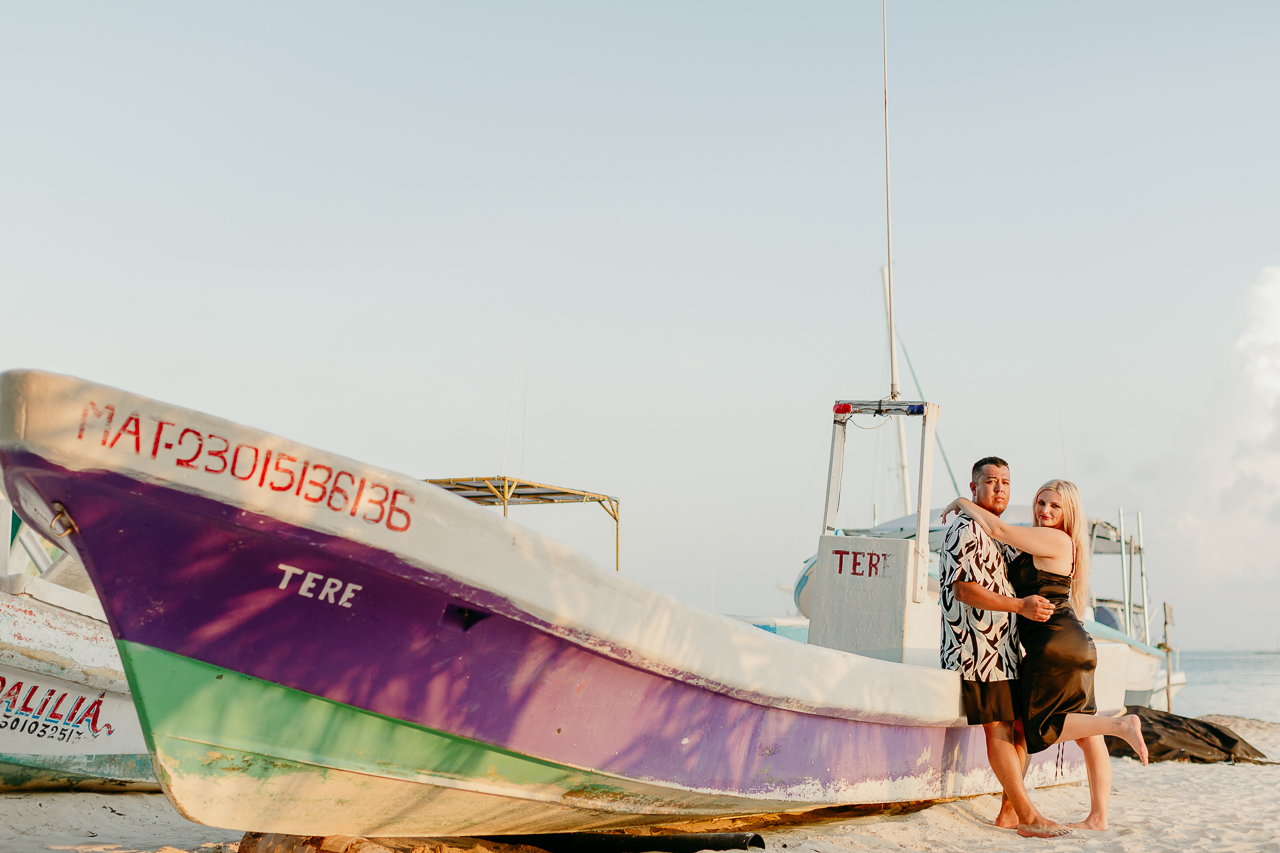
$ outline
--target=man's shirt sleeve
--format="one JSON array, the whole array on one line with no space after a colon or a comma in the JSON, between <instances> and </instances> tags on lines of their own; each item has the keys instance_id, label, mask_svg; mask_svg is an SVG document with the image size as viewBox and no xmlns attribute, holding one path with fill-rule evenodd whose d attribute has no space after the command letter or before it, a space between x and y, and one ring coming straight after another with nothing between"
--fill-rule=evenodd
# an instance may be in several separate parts
<instances>
[{"instance_id":1,"label":"man's shirt sleeve","mask_svg":"<svg viewBox=\"0 0 1280 853\"><path fill-rule=\"evenodd\" d=\"M982 582L977 564L979 542L976 532L976 523L966 515L960 514L945 532L942 565L944 585L951 586L958 582Z\"/></svg>"}]
</instances>

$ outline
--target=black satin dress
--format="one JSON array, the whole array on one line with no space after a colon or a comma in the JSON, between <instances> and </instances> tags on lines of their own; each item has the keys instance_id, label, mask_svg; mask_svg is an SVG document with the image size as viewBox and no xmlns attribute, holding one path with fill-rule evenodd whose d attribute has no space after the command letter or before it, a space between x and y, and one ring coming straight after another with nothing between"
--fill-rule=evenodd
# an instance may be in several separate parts
<instances>
[{"instance_id":1,"label":"black satin dress","mask_svg":"<svg viewBox=\"0 0 1280 853\"><path fill-rule=\"evenodd\" d=\"M1069 603L1070 577L1035 569L1032 554L1020 553L1008 566L1009 578L1017 596L1041 595L1050 601L1056 609L1047 622L1037 622L1018 616L1019 637L1025 652L1021 673L1021 714L1029 753L1039 753L1058 741L1067 713L1096 713L1093 684L1097 659L1094 644Z\"/></svg>"}]
</instances>

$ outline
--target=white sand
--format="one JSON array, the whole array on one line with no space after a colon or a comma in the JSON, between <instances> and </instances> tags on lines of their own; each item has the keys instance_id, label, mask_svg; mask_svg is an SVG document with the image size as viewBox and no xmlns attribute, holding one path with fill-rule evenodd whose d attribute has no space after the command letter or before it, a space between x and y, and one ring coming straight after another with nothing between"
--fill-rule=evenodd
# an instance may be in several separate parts
<instances>
[{"instance_id":1,"label":"white sand","mask_svg":"<svg viewBox=\"0 0 1280 853\"><path fill-rule=\"evenodd\" d=\"M189 851L204 853L234 853L244 833L207 827L188 821L176 812L162 793L116 793L52 792L48 793L0 793L0 853L45 853L49 851L74 851L78 853L175 853Z\"/></svg>"},{"instance_id":2,"label":"white sand","mask_svg":"<svg viewBox=\"0 0 1280 853\"><path fill-rule=\"evenodd\" d=\"M1058 852L1085 850L1103 853L1145 853L1149 851L1260 851L1280 853L1280 766L1166 763L1143 767L1132 759L1113 759L1113 789L1110 830L1103 832L1082 832L1051 841L1024 839L990 825L999 805L993 795L944 803L922 808L900 808L859 816L851 809L842 817L791 825L777 821L715 821L689 827L701 831L761 831L772 853L851 853L855 851L1027 851L1051 846ZM242 833L199 826L178 816L161 794L0 794L0 853L46 853L51 850L85 853L234 853ZM1074 786L1043 789L1032 794L1043 813L1064 822L1083 818L1088 812L1088 789ZM1269 757L1280 758L1280 724L1217 717Z\"/></svg>"},{"instance_id":3,"label":"white sand","mask_svg":"<svg viewBox=\"0 0 1280 853\"><path fill-rule=\"evenodd\" d=\"M919 850L948 851L1022 851L1052 846L1055 851L1104 851L1108 853L1145 853L1149 851L1280 851L1280 766L1239 765L1166 762L1145 767L1131 759L1112 759L1113 775L1110 829L1104 832L1080 831L1053 841L1024 839L990 824L1000 807L998 797L987 796L938 804L908 815L884 817L873 816L816 827L795 827L765 832L768 849L790 853ZM1063 823L1085 818L1090 806L1087 787L1063 787L1036 790L1032 796L1044 814ZM1247 721L1234 718L1216 718L1271 758L1280 758L1280 724Z\"/></svg>"}]
</instances>

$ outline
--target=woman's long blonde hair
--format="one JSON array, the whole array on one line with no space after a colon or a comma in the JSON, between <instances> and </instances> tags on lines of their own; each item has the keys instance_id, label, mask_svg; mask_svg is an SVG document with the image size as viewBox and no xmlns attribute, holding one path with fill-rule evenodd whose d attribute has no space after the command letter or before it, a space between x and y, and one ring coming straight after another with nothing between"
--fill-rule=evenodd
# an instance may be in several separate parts
<instances>
[{"instance_id":1,"label":"woman's long blonde hair","mask_svg":"<svg viewBox=\"0 0 1280 853\"><path fill-rule=\"evenodd\" d=\"M1060 494L1063 510L1063 529L1075 544L1071 594L1072 604L1079 618L1085 619L1084 609L1089 605L1089 575L1090 561L1088 521L1083 512L1079 490L1072 482L1065 480L1051 480L1042 485L1036 492L1033 501L1033 526L1040 526L1039 519L1035 511L1035 501L1045 490L1052 490Z\"/></svg>"}]
</instances>

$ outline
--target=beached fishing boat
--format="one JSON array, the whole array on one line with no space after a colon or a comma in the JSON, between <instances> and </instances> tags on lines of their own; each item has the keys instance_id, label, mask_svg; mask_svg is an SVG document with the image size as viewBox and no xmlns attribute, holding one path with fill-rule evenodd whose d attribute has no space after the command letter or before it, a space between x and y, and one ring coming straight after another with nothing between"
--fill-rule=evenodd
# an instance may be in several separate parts
<instances>
[{"instance_id":1,"label":"beached fishing boat","mask_svg":"<svg viewBox=\"0 0 1280 853\"><path fill-rule=\"evenodd\" d=\"M198 822L244 830L311 835L457 835L584 830L855 803L915 801L996 791L980 729L963 725L957 674L902 662L914 655L916 612L927 607L918 564L885 556L867 585L898 583L896 660L882 648L862 654L792 641L662 595L437 486L206 415L68 377L14 370L0 376L0 461L7 490L25 520L75 554L91 576L112 627L159 780L178 811ZM1082 755L1068 744L1037 756L1028 780L1034 786L1083 779ZM823 537L832 580L849 538ZM862 539L872 549L909 557L901 541ZM850 406L839 404L834 419L841 438ZM881 616L872 610L861 621L874 627Z\"/></svg>"},{"instance_id":2,"label":"beached fishing boat","mask_svg":"<svg viewBox=\"0 0 1280 853\"><path fill-rule=\"evenodd\" d=\"M1149 602L1145 555L1141 539L1141 517L1139 513L1139 533L1126 535L1122 526L1097 518L1089 518L1092 556L1115 555L1120 557L1120 581L1125 596L1121 599L1094 598L1090 613L1085 613L1084 626L1096 644L1127 646L1125 673L1125 705L1170 710L1169 702L1187 682L1186 674L1179 669L1177 649L1153 643L1151 621L1147 616ZM794 603L800 615L789 622L790 635L803 641L812 604L812 580L817 560L817 554L803 564L792 588ZM842 535L914 540L916 536L916 516L904 516L867 529L840 530ZM929 551L935 555L941 549L946 526L940 521L941 509L933 509L929 515ZM1013 504L1002 517L1010 523L1028 526L1032 525L1031 506ZM740 617L745 621L769 631L776 617ZM936 555L931 569L930 584L938 584ZM1130 591L1135 582L1139 584L1141 604Z\"/></svg>"},{"instance_id":3,"label":"beached fishing boat","mask_svg":"<svg viewBox=\"0 0 1280 853\"><path fill-rule=\"evenodd\" d=\"M158 790L123 669L102 609L82 568L69 554L54 556L27 526L10 525L10 505L0 497L0 519L7 534L6 547L0 551L0 790L66 789L95 790ZM41 571L39 576L26 572L28 568Z\"/></svg>"}]
</instances>

